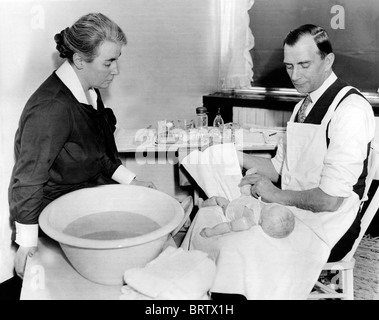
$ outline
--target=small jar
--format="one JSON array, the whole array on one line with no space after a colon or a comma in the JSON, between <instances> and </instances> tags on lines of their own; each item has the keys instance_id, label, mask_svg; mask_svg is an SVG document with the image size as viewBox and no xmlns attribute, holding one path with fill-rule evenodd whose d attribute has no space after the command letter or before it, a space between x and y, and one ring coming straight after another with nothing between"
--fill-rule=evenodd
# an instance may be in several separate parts
<instances>
[{"instance_id":1,"label":"small jar","mask_svg":"<svg viewBox=\"0 0 379 320\"><path fill-rule=\"evenodd\" d=\"M208 127L208 118L207 111L206 107L203 106L201 107L196 108L196 116L197 114L196 121L196 128L201 129L207 129Z\"/></svg>"}]
</instances>

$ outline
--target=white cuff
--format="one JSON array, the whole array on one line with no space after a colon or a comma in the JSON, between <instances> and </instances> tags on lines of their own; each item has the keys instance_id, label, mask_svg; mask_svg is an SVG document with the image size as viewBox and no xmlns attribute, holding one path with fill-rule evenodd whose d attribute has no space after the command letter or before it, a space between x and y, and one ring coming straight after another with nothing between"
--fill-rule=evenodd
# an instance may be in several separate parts
<instances>
[{"instance_id":1,"label":"white cuff","mask_svg":"<svg viewBox=\"0 0 379 320\"><path fill-rule=\"evenodd\" d=\"M120 165L116 170L112 176L112 179L121 184L130 184L132 180L137 176L123 165Z\"/></svg>"},{"instance_id":2,"label":"white cuff","mask_svg":"<svg viewBox=\"0 0 379 320\"><path fill-rule=\"evenodd\" d=\"M15 222L16 228L16 237L15 242L21 246L24 247L36 247L38 243L38 224L33 224L29 225L25 224L21 224L17 222Z\"/></svg>"}]
</instances>

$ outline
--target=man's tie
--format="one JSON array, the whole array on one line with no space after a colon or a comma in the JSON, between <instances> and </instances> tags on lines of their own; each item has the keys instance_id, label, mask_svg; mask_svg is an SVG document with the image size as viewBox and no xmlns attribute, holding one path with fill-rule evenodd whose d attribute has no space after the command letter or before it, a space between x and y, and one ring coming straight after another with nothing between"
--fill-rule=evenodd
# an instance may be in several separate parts
<instances>
[{"instance_id":1,"label":"man's tie","mask_svg":"<svg viewBox=\"0 0 379 320\"><path fill-rule=\"evenodd\" d=\"M298 122L303 123L306 117L306 110L309 105L312 101L309 94L308 94L304 100L303 103L300 108L297 116Z\"/></svg>"}]
</instances>

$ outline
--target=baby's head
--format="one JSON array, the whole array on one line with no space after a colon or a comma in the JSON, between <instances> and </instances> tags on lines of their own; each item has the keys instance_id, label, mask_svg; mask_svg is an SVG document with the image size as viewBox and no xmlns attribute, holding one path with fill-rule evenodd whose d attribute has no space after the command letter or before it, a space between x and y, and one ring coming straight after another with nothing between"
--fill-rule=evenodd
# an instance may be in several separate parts
<instances>
[{"instance_id":1,"label":"baby's head","mask_svg":"<svg viewBox=\"0 0 379 320\"><path fill-rule=\"evenodd\" d=\"M263 207L261 211L260 220L259 224L260 224L264 232L268 235L275 238L282 238L286 237L293 231L295 224L295 219L293 214L291 210L284 206L277 204L271 204Z\"/></svg>"}]
</instances>

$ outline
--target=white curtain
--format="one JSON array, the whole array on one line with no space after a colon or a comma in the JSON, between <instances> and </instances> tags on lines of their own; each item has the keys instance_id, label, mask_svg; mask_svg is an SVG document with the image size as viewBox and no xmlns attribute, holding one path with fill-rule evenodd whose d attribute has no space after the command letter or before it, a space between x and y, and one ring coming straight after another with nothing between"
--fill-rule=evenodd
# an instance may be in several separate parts
<instances>
[{"instance_id":1,"label":"white curtain","mask_svg":"<svg viewBox=\"0 0 379 320\"><path fill-rule=\"evenodd\" d=\"M24 39L20 42L24 46L28 41L25 37L21 37L18 31L19 29L18 25L5 10L10 3L0 2L0 37L2 41L0 48L0 131L0 228L0 283L12 277L13 273L14 250L12 249L11 234L11 230L9 220L8 193L8 187L13 164L13 139L17 120L14 119L15 109L10 101L20 96L21 89L13 95L13 79L21 75L22 77L22 71L17 68L20 63L19 57L24 55L22 51L27 51L23 46L20 52L21 46L16 46L17 41L13 39ZM7 27L12 26L12 33L7 32ZM6 63L12 60L16 63Z\"/></svg>"},{"instance_id":2,"label":"white curtain","mask_svg":"<svg viewBox=\"0 0 379 320\"><path fill-rule=\"evenodd\" d=\"M250 88L253 80L253 63L250 51L254 46L254 38L249 26L250 19L248 12L252 7L255 0L220 0L220 30L221 42L220 73L221 89L241 89Z\"/></svg>"}]
</instances>

